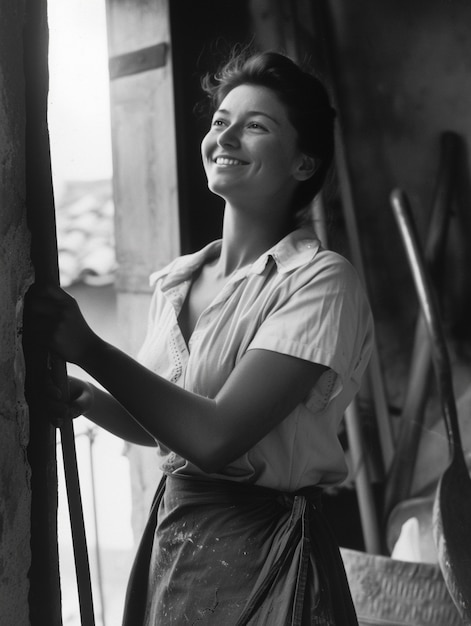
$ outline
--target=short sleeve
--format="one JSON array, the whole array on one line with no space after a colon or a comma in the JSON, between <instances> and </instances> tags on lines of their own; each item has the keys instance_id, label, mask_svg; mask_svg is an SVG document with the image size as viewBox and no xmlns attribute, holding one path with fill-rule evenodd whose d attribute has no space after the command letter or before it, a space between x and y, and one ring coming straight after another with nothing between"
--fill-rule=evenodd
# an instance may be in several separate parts
<instances>
[{"instance_id":1,"label":"short sleeve","mask_svg":"<svg viewBox=\"0 0 471 626\"><path fill-rule=\"evenodd\" d=\"M249 348L271 350L324 365L334 371L340 378L341 383L357 375L360 379L371 348L372 338L372 323L370 307L363 289L355 270L347 260L331 251L321 251L312 262L297 269L285 276L275 290L266 314Z\"/></svg>"}]
</instances>

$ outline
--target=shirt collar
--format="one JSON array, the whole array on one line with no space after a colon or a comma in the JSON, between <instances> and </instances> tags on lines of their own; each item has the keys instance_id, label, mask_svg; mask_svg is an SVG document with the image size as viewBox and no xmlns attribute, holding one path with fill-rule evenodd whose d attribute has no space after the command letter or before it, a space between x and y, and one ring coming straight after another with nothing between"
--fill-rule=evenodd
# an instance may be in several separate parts
<instances>
[{"instance_id":1,"label":"shirt collar","mask_svg":"<svg viewBox=\"0 0 471 626\"><path fill-rule=\"evenodd\" d=\"M290 233L266 252L262 254L259 258L250 268L250 273L262 273L270 257L275 261L279 273L286 273L305 265L313 259L319 250L320 242L313 230L306 228L301 228Z\"/></svg>"},{"instance_id":2,"label":"shirt collar","mask_svg":"<svg viewBox=\"0 0 471 626\"><path fill-rule=\"evenodd\" d=\"M274 259L278 272L281 274L289 272L309 263L316 255L320 247L320 242L312 229L308 228L301 228L290 233L262 255L253 263L240 269L234 273L234 280L243 278L250 274L262 274L270 258ZM195 253L179 257L165 268L152 274L149 279L152 286L158 279L163 278L162 291L165 291L191 278L192 274L206 262L219 256L223 240L216 240Z\"/></svg>"}]
</instances>

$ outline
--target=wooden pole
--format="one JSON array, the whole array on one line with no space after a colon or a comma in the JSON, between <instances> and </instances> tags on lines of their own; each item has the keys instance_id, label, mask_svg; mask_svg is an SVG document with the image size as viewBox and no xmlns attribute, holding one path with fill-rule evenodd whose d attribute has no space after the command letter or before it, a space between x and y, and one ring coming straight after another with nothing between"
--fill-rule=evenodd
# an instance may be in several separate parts
<instances>
[{"instance_id":1,"label":"wooden pole","mask_svg":"<svg viewBox=\"0 0 471 626\"><path fill-rule=\"evenodd\" d=\"M366 274L364 266L359 232L351 182L350 170L341 126L342 120L334 61L332 23L328 3L324 0L313 3L313 14L315 22L315 27L321 44L326 66L330 80L339 121L339 131L336 138L336 164L343 210L352 261L366 288L367 287ZM391 464L394 452L394 444L389 412L378 350L375 344L373 350L366 374L371 390L374 405L383 465L383 474L387 471Z\"/></svg>"},{"instance_id":2,"label":"wooden pole","mask_svg":"<svg viewBox=\"0 0 471 626\"><path fill-rule=\"evenodd\" d=\"M28 458L31 468L32 509L31 538L32 561L30 571L30 618L32 626L53 626L62 624L57 536L57 491L56 434L45 409L41 390L51 379L60 390L64 399L68 397L67 373L65 363L50 356L46 351L29 345L25 347L26 367L26 395L30 410L30 441L28 449ZM26 0L24 43L25 111L26 117L25 146L26 202L28 226L31 232L31 256L35 273L35 283L43 285L59 285L55 212L47 115L49 86L47 0ZM75 450L73 426L71 420L65 420L61 433L65 473L76 565L82 626L93 626L94 622L88 561Z\"/></svg>"},{"instance_id":3,"label":"wooden pole","mask_svg":"<svg viewBox=\"0 0 471 626\"><path fill-rule=\"evenodd\" d=\"M31 470L31 564L29 576L30 586L29 596L30 620L33 626L47 624L53 626L62 624L57 535L57 485L55 429L44 416L40 400L40 389L47 379L47 354L29 345L25 345L26 378L25 391L30 413L30 435L28 449L28 459ZM25 131L25 172L26 202L28 225L32 233L31 244L31 254L37 280L41 278L41 271L35 262L48 251L42 251L39 238L34 235L35 226L42 212L41 199L50 195L49 144L47 133L47 92L48 88L47 51L48 38L46 0L27 0L25 6L24 53L25 103L26 126Z\"/></svg>"}]
</instances>

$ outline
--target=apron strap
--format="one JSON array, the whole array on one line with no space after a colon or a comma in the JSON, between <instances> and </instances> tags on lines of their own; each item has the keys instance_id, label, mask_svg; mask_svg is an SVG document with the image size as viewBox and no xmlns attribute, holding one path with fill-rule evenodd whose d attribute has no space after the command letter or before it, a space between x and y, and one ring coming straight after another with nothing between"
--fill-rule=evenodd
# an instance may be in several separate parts
<instances>
[{"instance_id":1,"label":"apron strap","mask_svg":"<svg viewBox=\"0 0 471 626\"><path fill-rule=\"evenodd\" d=\"M143 623L146 609L149 566L157 521L158 509L165 490L166 478L166 474L163 474L153 499L148 520L135 557L129 578L125 600L122 626L138 626Z\"/></svg>"}]
</instances>

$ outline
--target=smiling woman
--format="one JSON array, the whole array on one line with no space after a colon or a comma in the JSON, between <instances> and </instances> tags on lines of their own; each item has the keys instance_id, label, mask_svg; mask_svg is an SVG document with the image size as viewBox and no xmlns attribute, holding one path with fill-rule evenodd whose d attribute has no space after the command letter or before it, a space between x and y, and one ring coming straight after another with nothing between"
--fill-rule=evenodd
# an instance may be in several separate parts
<instances>
[{"instance_id":1,"label":"smiling woman","mask_svg":"<svg viewBox=\"0 0 471 626\"><path fill-rule=\"evenodd\" d=\"M200 622L209 626L292 625L356 626L357 621L338 547L332 537L321 510L321 487L341 482L348 471L337 433L344 411L359 388L372 349L373 329L369 305L355 269L341 256L323 248L309 224L299 225L299 218L308 215L306 207L322 187L332 158L334 116L322 83L281 54L265 53L233 59L214 80L204 82L215 106L213 121L201 147L209 188L225 200L222 238L193 254L180 257L151 276L153 295L146 338L136 361L98 337L87 324L74 300L58 289L38 294L30 300L37 319L38 337L63 358L82 367L108 391L71 379L71 413L81 413L119 436L144 445L154 445L164 477L157 492L129 582L124 619L125 626L185 625Z\"/></svg>"},{"instance_id":2,"label":"smiling woman","mask_svg":"<svg viewBox=\"0 0 471 626\"><path fill-rule=\"evenodd\" d=\"M280 106L284 109L280 116L287 116L297 135L297 146L304 155L315 158L314 170L298 188L293 200L296 208L304 209L323 186L332 161L334 148L334 137L333 128L336 111L331 107L326 89L319 79L291 63L287 57L267 72L262 57L256 56L246 63L243 54L234 56L216 76L206 75L202 81L204 89L208 95L214 110L219 109L224 99L230 92L241 84L264 87L277 97L275 107ZM275 115L273 122L278 121Z\"/></svg>"},{"instance_id":3,"label":"smiling woman","mask_svg":"<svg viewBox=\"0 0 471 626\"><path fill-rule=\"evenodd\" d=\"M268 211L272 222L276 222L279 211L285 220L285 208L290 202L298 183L311 177L315 170L315 159L299 150L296 130L288 118L287 111L274 92L267 88L255 85L240 85L232 90L224 99L214 116L210 130L202 142L203 160L210 190L223 198L235 209L244 207L256 213L266 220Z\"/></svg>"}]
</instances>

